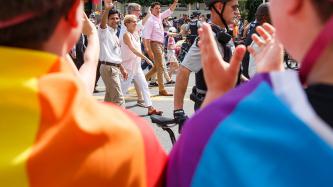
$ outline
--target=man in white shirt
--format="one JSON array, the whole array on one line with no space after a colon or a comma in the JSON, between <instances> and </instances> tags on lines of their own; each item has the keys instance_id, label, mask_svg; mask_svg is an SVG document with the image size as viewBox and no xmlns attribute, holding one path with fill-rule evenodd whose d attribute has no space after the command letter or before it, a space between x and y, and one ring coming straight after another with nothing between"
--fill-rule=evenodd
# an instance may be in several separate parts
<instances>
[{"instance_id":1,"label":"man in white shirt","mask_svg":"<svg viewBox=\"0 0 333 187\"><path fill-rule=\"evenodd\" d=\"M123 78L127 80L127 73L121 64L122 62L119 38L116 36L119 20L119 12L113 9L112 1L105 1L105 10L103 14L102 19L99 30L100 44L100 59L101 65L100 69L101 75L106 87L106 92L104 101L108 102L112 102L120 106L125 106L125 102L123 94L121 90L121 85L120 74L122 74Z\"/></svg>"}]
</instances>

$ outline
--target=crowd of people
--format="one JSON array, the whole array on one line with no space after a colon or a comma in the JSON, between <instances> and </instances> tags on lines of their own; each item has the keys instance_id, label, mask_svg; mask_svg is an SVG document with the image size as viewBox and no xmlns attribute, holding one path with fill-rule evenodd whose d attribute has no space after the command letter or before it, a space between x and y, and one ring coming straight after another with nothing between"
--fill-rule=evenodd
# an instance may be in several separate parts
<instances>
[{"instance_id":1,"label":"crowd of people","mask_svg":"<svg viewBox=\"0 0 333 187\"><path fill-rule=\"evenodd\" d=\"M332 186L333 156L333 121L331 107L333 103L333 76L332 72L333 50L333 0L273 0L259 7L254 21L246 26L245 21L240 23L239 0L205 0L210 13L209 20L198 14L193 15L193 19L175 27L165 28L179 0L174 0L168 9L162 13L160 3L152 3L148 13L143 19L140 4L130 3L123 19L114 7L112 0L104 0L104 8L99 19L94 24L84 12L84 2L80 0L28 1L5 1L0 8L0 85L2 100L0 105L1 115L0 121L2 153L0 168L1 186L168 186L172 187L191 186L303 186ZM133 80L138 96L138 102L147 108L149 114L161 115L162 111L155 109L150 97L148 82L156 75L160 96L173 96L165 88L164 83L173 84L172 73L176 73L174 100L174 120L183 127L180 137L168 156L163 149L147 122L124 108L125 102L124 97ZM184 96L190 72L195 72L196 83L190 98L195 102L196 114L189 119L182 108ZM98 71L106 86L105 103L99 103L93 96ZM300 71L286 71L283 62L285 49L300 65ZM176 44L177 36L187 38L187 53L180 63ZM143 62L152 67L144 76ZM166 60L170 71L166 71Z\"/></svg>"}]
</instances>

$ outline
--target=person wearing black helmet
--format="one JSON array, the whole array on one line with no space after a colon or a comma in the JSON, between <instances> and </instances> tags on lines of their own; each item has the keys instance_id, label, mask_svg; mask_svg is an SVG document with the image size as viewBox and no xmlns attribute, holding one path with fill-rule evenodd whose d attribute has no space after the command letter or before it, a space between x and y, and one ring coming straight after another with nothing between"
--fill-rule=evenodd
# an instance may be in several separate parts
<instances>
[{"instance_id":1,"label":"person wearing black helmet","mask_svg":"<svg viewBox=\"0 0 333 187\"><path fill-rule=\"evenodd\" d=\"M201 57L200 50L196 41L191 47L189 51L182 62L177 77L175 88L174 107L174 117L176 121L181 127L184 122L187 118L183 109L183 103L184 97L188 83L190 74L192 72L196 73L196 85L193 89L193 93L191 94L191 98L195 103L194 109L196 110L199 109L202 102L205 97L205 94L207 89L203 74L201 62ZM228 25L232 23L235 17L235 15L239 12L238 8L239 8L238 0L218 0L210 1L206 0L205 5L210 9L212 25L212 29L216 35L215 40L217 41L219 50L223 57L226 62L230 60L232 53L233 44L231 41L231 36L227 33L229 30Z\"/></svg>"}]
</instances>

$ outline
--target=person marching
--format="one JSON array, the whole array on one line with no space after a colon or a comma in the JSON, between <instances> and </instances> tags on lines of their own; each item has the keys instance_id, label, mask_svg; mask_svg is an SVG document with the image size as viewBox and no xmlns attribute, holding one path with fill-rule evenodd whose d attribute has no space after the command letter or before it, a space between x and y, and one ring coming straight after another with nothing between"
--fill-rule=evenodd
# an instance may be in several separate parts
<instances>
[{"instance_id":1,"label":"person marching","mask_svg":"<svg viewBox=\"0 0 333 187\"><path fill-rule=\"evenodd\" d=\"M136 31L137 25L137 17L134 15L126 15L124 19L124 24L127 28L127 32L125 32L121 41L122 60L122 64L128 73L128 79L122 81L122 93L126 93L129 87L131 86L132 80L134 80L143 96L145 105L148 109L148 115L152 115L155 114L160 115L163 113L157 110L152 106L152 102L150 96L148 85L141 67L141 59L145 59L148 63L153 64L147 57L143 55L141 51L141 47L140 38Z\"/></svg>"}]
</instances>

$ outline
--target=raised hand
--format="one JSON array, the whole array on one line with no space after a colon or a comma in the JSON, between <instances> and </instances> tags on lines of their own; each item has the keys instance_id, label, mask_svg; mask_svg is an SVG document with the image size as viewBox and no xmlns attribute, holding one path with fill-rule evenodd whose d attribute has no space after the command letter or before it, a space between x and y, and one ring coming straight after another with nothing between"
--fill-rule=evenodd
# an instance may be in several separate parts
<instances>
[{"instance_id":1,"label":"raised hand","mask_svg":"<svg viewBox=\"0 0 333 187\"><path fill-rule=\"evenodd\" d=\"M113 1L111 0L104 0L104 5L106 10L109 10L113 8Z\"/></svg>"},{"instance_id":2,"label":"raised hand","mask_svg":"<svg viewBox=\"0 0 333 187\"><path fill-rule=\"evenodd\" d=\"M255 43L256 47L252 45L248 47L248 50L253 57L254 57L256 65L256 70L258 73L262 73L274 71L282 71L284 70L283 61L283 55L284 51L283 46L278 40L276 37L275 32L275 28L266 22L263 26L260 26L256 29L258 33L261 37L260 37L256 34L252 35L253 42Z\"/></svg>"},{"instance_id":3,"label":"raised hand","mask_svg":"<svg viewBox=\"0 0 333 187\"><path fill-rule=\"evenodd\" d=\"M208 90L206 96L205 100L202 106L204 106L210 103L217 98L225 94L226 92L235 87L237 80L241 62L243 58L246 51L246 47L241 45L237 47L233 56L229 64L224 61L219 51L212 32L210 25L204 22L202 26L199 30L200 39L199 43L201 54L204 75Z\"/></svg>"}]
</instances>

